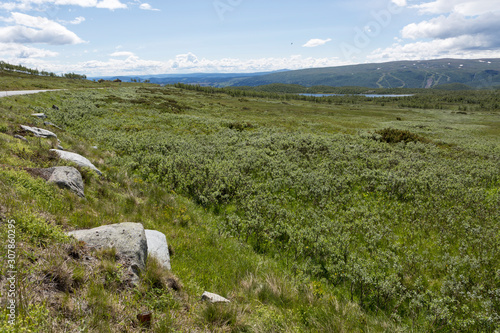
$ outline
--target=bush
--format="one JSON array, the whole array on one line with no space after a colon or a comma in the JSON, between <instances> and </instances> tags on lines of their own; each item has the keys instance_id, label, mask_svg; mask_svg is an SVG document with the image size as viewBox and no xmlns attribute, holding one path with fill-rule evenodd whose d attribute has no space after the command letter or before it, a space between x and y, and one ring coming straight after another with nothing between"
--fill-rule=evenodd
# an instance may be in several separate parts
<instances>
[{"instance_id":1,"label":"bush","mask_svg":"<svg viewBox=\"0 0 500 333\"><path fill-rule=\"evenodd\" d=\"M430 141L423 137L406 130L402 130L390 128L385 129L381 130L375 132L381 136L380 140L384 142L391 143L397 143L402 142L406 143L411 142L416 142L427 143Z\"/></svg>"}]
</instances>

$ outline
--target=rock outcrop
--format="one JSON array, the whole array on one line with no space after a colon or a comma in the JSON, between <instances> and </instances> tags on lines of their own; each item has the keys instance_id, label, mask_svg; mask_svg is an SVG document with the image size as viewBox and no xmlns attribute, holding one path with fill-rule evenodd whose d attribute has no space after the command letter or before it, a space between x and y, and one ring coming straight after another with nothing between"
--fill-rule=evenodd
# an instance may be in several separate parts
<instances>
[{"instance_id":1,"label":"rock outcrop","mask_svg":"<svg viewBox=\"0 0 500 333\"><path fill-rule=\"evenodd\" d=\"M66 160L73 162L82 167L87 167L93 170L101 176L102 172L95 167L88 159L78 154L61 150L51 149L51 151L53 151L57 153L61 159Z\"/></svg>"},{"instance_id":2,"label":"rock outcrop","mask_svg":"<svg viewBox=\"0 0 500 333\"><path fill-rule=\"evenodd\" d=\"M52 138L57 138L57 135L52 132L49 131L44 129L33 127L21 125L21 128L26 131L33 133L36 137L45 138L49 138L54 137Z\"/></svg>"},{"instance_id":3,"label":"rock outcrop","mask_svg":"<svg viewBox=\"0 0 500 333\"><path fill-rule=\"evenodd\" d=\"M139 272L145 269L148 250L147 242L144 227L139 223L133 223L128 222L112 225L107 225L92 229L72 231L67 234L76 238L77 240L85 242L90 247L99 250L109 248L115 248L119 260L129 271L130 281L135 284L139 281Z\"/></svg>"},{"instance_id":4,"label":"rock outcrop","mask_svg":"<svg viewBox=\"0 0 500 333\"><path fill-rule=\"evenodd\" d=\"M45 169L50 175L47 182L54 183L61 188L70 190L72 191L82 198L85 197L84 192L84 185L82 177L79 171L72 167L55 167L53 168Z\"/></svg>"},{"instance_id":5,"label":"rock outcrop","mask_svg":"<svg viewBox=\"0 0 500 333\"><path fill-rule=\"evenodd\" d=\"M171 270L170 260L170 256L166 237L163 233L153 230L145 230L148 248L148 256L151 256L157 259L160 264L167 270Z\"/></svg>"}]
</instances>

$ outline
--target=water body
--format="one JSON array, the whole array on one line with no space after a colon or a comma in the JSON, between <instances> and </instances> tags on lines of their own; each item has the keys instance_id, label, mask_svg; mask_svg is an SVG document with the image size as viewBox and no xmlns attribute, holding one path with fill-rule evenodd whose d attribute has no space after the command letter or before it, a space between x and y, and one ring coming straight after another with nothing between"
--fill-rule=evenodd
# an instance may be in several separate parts
<instances>
[{"instance_id":1,"label":"water body","mask_svg":"<svg viewBox=\"0 0 500 333\"><path fill-rule=\"evenodd\" d=\"M403 94L399 95L393 94L318 94L302 93L298 95L316 97L320 97L341 96L361 96L377 98L386 97L390 97L394 98L399 97L408 97L415 96L412 94Z\"/></svg>"}]
</instances>

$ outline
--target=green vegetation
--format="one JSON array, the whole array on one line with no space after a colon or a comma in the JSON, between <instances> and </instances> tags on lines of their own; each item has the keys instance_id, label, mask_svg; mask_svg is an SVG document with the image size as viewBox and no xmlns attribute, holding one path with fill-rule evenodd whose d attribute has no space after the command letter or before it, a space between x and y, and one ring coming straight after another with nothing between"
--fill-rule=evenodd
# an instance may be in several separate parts
<instances>
[{"instance_id":1,"label":"green vegetation","mask_svg":"<svg viewBox=\"0 0 500 333\"><path fill-rule=\"evenodd\" d=\"M105 175L102 179L83 169L87 200L82 200L14 168L0 168L1 214L18 221L23 247L19 254L19 275L33 287L20 296L23 307L21 326L44 332L79 327L92 332L138 331L134 317L143 310L152 310L155 317L151 331L304 332L408 331L423 332L493 332L500 328L500 255L500 115L498 95L496 91L441 91L402 98L369 98L357 96L336 96L323 99L271 92L181 86L164 88L148 86L95 90L65 91L0 100L0 164L23 167L46 167L61 163L46 150L56 142L21 142L13 138L20 124L37 122L28 115L41 111L65 131L56 130L63 146L90 158ZM150 263L139 288L123 288L120 268L109 253L88 254L60 231L135 220L165 233L174 251L172 276ZM198 301L203 290L216 292L234 301L229 305L206 306ZM88 265L81 258L89 255L96 259ZM34 296L43 289L52 297Z\"/></svg>"},{"instance_id":2,"label":"green vegetation","mask_svg":"<svg viewBox=\"0 0 500 333\"><path fill-rule=\"evenodd\" d=\"M444 90L410 89L369 89L361 87L336 87L316 86L308 88L295 85L279 84L271 84L254 88L250 87L230 87L224 88L204 87L197 85L178 84L173 85L178 88L211 94L224 94L234 97L244 98L249 97L269 98L285 101L305 101L323 104L343 105L348 104L368 104L381 106L390 105L396 105L400 108L443 109L462 111L495 111L500 109L498 94L500 90L464 90L454 93ZM394 97L368 97L363 94L389 94L398 95L415 94L414 96ZM326 96L322 97L303 95L299 93L341 94L338 96Z\"/></svg>"}]
</instances>

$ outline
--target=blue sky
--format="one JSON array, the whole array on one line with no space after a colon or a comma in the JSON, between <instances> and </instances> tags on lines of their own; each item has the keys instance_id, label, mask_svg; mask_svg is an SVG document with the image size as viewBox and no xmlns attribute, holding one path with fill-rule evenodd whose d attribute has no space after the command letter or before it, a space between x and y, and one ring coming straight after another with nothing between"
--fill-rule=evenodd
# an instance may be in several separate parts
<instances>
[{"instance_id":1,"label":"blue sky","mask_svg":"<svg viewBox=\"0 0 500 333\"><path fill-rule=\"evenodd\" d=\"M105 75L209 72L251 72L333 66L361 63L442 58L500 58L500 0L374 0L307 1L221 0L193 0L187 1L157 0L6 0L0 2L0 60L56 72L76 72L92 76Z\"/></svg>"}]
</instances>

